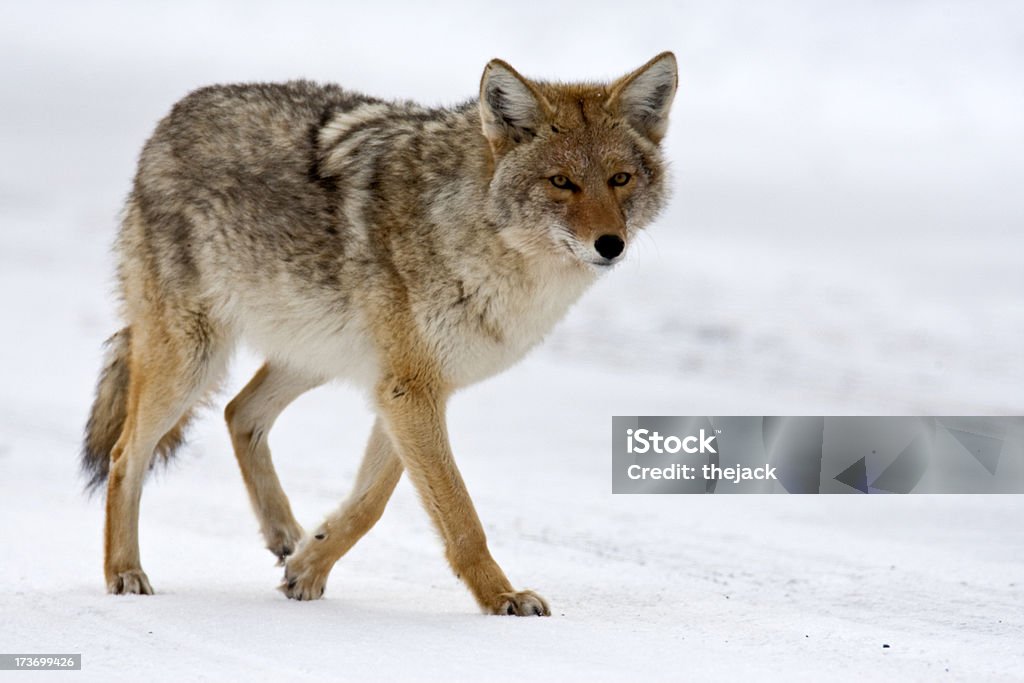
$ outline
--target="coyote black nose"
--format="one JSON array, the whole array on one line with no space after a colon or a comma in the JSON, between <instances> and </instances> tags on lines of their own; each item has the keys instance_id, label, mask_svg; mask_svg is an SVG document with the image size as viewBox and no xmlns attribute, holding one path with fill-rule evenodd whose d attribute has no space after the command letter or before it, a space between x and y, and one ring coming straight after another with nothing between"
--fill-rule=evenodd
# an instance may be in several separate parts
<instances>
[{"instance_id":1,"label":"coyote black nose","mask_svg":"<svg viewBox=\"0 0 1024 683\"><path fill-rule=\"evenodd\" d=\"M609 260L613 259L621 254L624 248L624 242L620 237L610 234L605 234L598 238L595 243L595 248L601 256Z\"/></svg>"}]
</instances>

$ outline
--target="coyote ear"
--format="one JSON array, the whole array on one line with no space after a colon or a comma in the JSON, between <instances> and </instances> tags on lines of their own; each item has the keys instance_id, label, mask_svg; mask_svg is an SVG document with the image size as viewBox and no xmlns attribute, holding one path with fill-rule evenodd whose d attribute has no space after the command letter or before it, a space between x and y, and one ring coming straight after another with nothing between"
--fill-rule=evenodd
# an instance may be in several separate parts
<instances>
[{"instance_id":1,"label":"coyote ear","mask_svg":"<svg viewBox=\"0 0 1024 683\"><path fill-rule=\"evenodd\" d=\"M511 143L517 143L532 138L547 108L546 101L533 85L502 60L494 59L486 66L481 79L479 104L483 133L495 150Z\"/></svg>"},{"instance_id":2,"label":"coyote ear","mask_svg":"<svg viewBox=\"0 0 1024 683\"><path fill-rule=\"evenodd\" d=\"M663 52L638 69L612 84L608 107L617 112L639 131L656 143L664 137L668 123L668 114L675 95L678 81L677 64L674 54L670 52Z\"/></svg>"}]
</instances>

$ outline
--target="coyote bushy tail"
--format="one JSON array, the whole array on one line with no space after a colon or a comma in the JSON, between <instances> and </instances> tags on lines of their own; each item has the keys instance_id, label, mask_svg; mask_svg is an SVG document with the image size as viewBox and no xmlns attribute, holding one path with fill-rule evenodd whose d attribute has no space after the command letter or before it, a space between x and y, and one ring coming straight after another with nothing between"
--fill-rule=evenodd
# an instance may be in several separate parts
<instances>
[{"instance_id":1,"label":"coyote bushy tail","mask_svg":"<svg viewBox=\"0 0 1024 683\"><path fill-rule=\"evenodd\" d=\"M97 385L95 397L86 426L81 458L82 470L88 478L86 489L92 491L99 489L107 481L112 452L123 430L127 413L130 370L129 361L131 350L131 328L126 326L110 337L105 343L106 351L103 368ZM169 432L161 440L156 450L157 457L153 462L168 460L184 440L184 428L187 422L187 415Z\"/></svg>"}]
</instances>

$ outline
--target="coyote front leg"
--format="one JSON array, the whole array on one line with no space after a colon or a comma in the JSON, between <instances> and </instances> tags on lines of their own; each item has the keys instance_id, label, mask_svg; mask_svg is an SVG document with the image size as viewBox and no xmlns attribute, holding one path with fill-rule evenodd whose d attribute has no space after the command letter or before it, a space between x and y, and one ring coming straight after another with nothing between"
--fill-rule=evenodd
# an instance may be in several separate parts
<instances>
[{"instance_id":1,"label":"coyote front leg","mask_svg":"<svg viewBox=\"0 0 1024 683\"><path fill-rule=\"evenodd\" d=\"M353 491L337 512L328 517L312 535L306 537L294 556L287 560L284 579L280 588L288 597L301 600L317 599L323 595L328 575L333 566L379 519L402 473L402 466L379 419L375 423Z\"/></svg>"},{"instance_id":2,"label":"coyote front leg","mask_svg":"<svg viewBox=\"0 0 1024 683\"><path fill-rule=\"evenodd\" d=\"M551 614L547 602L533 591L515 591L504 573L489 552L484 531L451 452L445 422L445 393L416 380L391 379L380 384L377 397L380 413L399 457L445 543L447 559L455 572L466 584L485 612L523 616Z\"/></svg>"}]
</instances>

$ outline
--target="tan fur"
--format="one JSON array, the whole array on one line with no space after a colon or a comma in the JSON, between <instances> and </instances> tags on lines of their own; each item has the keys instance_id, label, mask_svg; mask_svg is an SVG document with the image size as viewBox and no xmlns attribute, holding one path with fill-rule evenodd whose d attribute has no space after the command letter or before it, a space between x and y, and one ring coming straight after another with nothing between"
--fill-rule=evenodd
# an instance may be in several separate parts
<instances>
[{"instance_id":1,"label":"tan fur","mask_svg":"<svg viewBox=\"0 0 1024 683\"><path fill-rule=\"evenodd\" d=\"M268 548L283 563L285 558L293 553L304 534L303 529L295 519L272 464L267 438L272 425L282 410L302 393L322 383L316 380L308 380L266 363L245 387L226 407L225 415L237 460Z\"/></svg>"},{"instance_id":2,"label":"tan fur","mask_svg":"<svg viewBox=\"0 0 1024 683\"><path fill-rule=\"evenodd\" d=\"M403 471L407 472L445 545L446 558L486 613L545 616L551 610L539 594L515 589L489 552L485 534L451 452L445 420L446 401L455 391L511 366L531 349L664 205L667 191L659 147L675 89L675 59L667 52L612 84L554 84L528 80L497 59L486 66L478 100L453 109L426 109L410 103L387 103L329 86L309 84L222 86L198 91L178 104L145 146L118 242L126 328L113 338L88 428L82 460L97 482L108 472L105 572L110 593L152 593L138 553L138 512L143 480L156 451L174 449L196 404L215 387L239 339L266 355L268 361L224 410L236 458L267 547L286 565L281 591L300 600L322 597L331 567L376 523ZM297 523L271 461L267 437L279 413L304 392L334 378L345 378L369 393L378 414L352 494L311 536Z\"/></svg>"}]
</instances>

